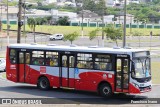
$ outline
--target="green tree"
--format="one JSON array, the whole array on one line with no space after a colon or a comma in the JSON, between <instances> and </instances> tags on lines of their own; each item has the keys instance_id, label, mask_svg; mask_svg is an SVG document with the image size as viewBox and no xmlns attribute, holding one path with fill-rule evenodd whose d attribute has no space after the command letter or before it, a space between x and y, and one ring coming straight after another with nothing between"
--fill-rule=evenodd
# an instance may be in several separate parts
<instances>
[{"instance_id":1,"label":"green tree","mask_svg":"<svg viewBox=\"0 0 160 107\"><path fill-rule=\"evenodd\" d=\"M27 21L29 27L34 34L34 43L36 43L35 34L35 30L37 23L35 19L33 18L28 18Z\"/></svg>"},{"instance_id":2,"label":"green tree","mask_svg":"<svg viewBox=\"0 0 160 107\"><path fill-rule=\"evenodd\" d=\"M153 0L151 1L155 4L160 4L160 0Z\"/></svg>"},{"instance_id":3,"label":"green tree","mask_svg":"<svg viewBox=\"0 0 160 107\"><path fill-rule=\"evenodd\" d=\"M109 38L114 41L115 41L117 46L118 46L118 41L116 40L120 39L121 41L123 34L122 29L120 28L116 28L113 26L109 27L104 28L104 32L106 33L107 38Z\"/></svg>"},{"instance_id":4,"label":"green tree","mask_svg":"<svg viewBox=\"0 0 160 107\"><path fill-rule=\"evenodd\" d=\"M96 29L90 32L89 33L89 39L92 40L96 38L97 36L98 37L98 35L99 29ZM99 45L99 40L97 37L98 42L98 47Z\"/></svg>"},{"instance_id":5,"label":"green tree","mask_svg":"<svg viewBox=\"0 0 160 107\"><path fill-rule=\"evenodd\" d=\"M58 21L56 22L60 25L64 25L68 26L69 24L69 18L66 16L62 17L59 17Z\"/></svg>"},{"instance_id":6,"label":"green tree","mask_svg":"<svg viewBox=\"0 0 160 107\"><path fill-rule=\"evenodd\" d=\"M95 11L98 15L102 16L106 14L106 9L107 9L105 4L106 4L105 0L99 0L99 1L96 5L96 10Z\"/></svg>"},{"instance_id":7,"label":"green tree","mask_svg":"<svg viewBox=\"0 0 160 107\"><path fill-rule=\"evenodd\" d=\"M95 0L83 0L83 6L84 10L86 10L95 11L96 3L95 5Z\"/></svg>"},{"instance_id":8,"label":"green tree","mask_svg":"<svg viewBox=\"0 0 160 107\"><path fill-rule=\"evenodd\" d=\"M41 22L42 20L41 25L48 24L48 22L47 17L46 17L42 18Z\"/></svg>"},{"instance_id":9,"label":"green tree","mask_svg":"<svg viewBox=\"0 0 160 107\"><path fill-rule=\"evenodd\" d=\"M52 16L47 16L49 17L46 17L47 22L50 26L52 23Z\"/></svg>"},{"instance_id":10,"label":"green tree","mask_svg":"<svg viewBox=\"0 0 160 107\"><path fill-rule=\"evenodd\" d=\"M36 22L36 25L42 25L42 18L38 17L39 18L35 18Z\"/></svg>"},{"instance_id":11,"label":"green tree","mask_svg":"<svg viewBox=\"0 0 160 107\"><path fill-rule=\"evenodd\" d=\"M73 41L77 39L79 35L78 34L77 32L74 32L66 35L64 35L64 39L62 40L66 41L67 41L67 40L71 42L71 46L73 42Z\"/></svg>"},{"instance_id":12,"label":"green tree","mask_svg":"<svg viewBox=\"0 0 160 107\"><path fill-rule=\"evenodd\" d=\"M105 27L104 20L104 16L106 13L105 9L106 11L106 5L104 4L106 4L105 0L99 0L96 6L96 10L95 10L97 14L101 16L102 22L102 31L101 29L102 33L102 45L104 48L104 25Z\"/></svg>"}]
</instances>

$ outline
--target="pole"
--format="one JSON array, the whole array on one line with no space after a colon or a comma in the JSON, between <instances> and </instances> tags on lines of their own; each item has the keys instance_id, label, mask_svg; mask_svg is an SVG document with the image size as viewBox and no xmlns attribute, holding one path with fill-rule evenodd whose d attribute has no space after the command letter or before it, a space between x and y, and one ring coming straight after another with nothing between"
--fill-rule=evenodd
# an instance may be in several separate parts
<instances>
[{"instance_id":1,"label":"pole","mask_svg":"<svg viewBox=\"0 0 160 107\"><path fill-rule=\"evenodd\" d=\"M0 29L1 41L1 50L2 48L2 40L3 42L2 38L3 40L2 33L2 3L1 6L1 11L0 24Z\"/></svg>"},{"instance_id":2,"label":"pole","mask_svg":"<svg viewBox=\"0 0 160 107\"><path fill-rule=\"evenodd\" d=\"M25 17L26 11L25 13L26 7L25 2L27 1L24 0L24 6L23 4L24 12L24 16L23 29L23 35L25 38L25 44L26 42L26 37L25 26L26 22L25 24L26 19L25 21L26 18Z\"/></svg>"},{"instance_id":3,"label":"pole","mask_svg":"<svg viewBox=\"0 0 160 107\"><path fill-rule=\"evenodd\" d=\"M104 47L104 7L102 10L102 47Z\"/></svg>"},{"instance_id":4,"label":"pole","mask_svg":"<svg viewBox=\"0 0 160 107\"><path fill-rule=\"evenodd\" d=\"M8 9L8 0L7 1L7 45L9 45L9 29L10 25L9 27L9 22Z\"/></svg>"},{"instance_id":5,"label":"pole","mask_svg":"<svg viewBox=\"0 0 160 107\"><path fill-rule=\"evenodd\" d=\"M130 36L132 32L132 16L130 16Z\"/></svg>"},{"instance_id":6,"label":"pole","mask_svg":"<svg viewBox=\"0 0 160 107\"><path fill-rule=\"evenodd\" d=\"M83 13L84 7L83 8L84 0L82 0L82 18L81 29L81 33L82 39L84 36L83 25L83 21L84 15L83 17L84 11Z\"/></svg>"},{"instance_id":7,"label":"pole","mask_svg":"<svg viewBox=\"0 0 160 107\"><path fill-rule=\"evenodd\" d=\"M1 5L1 13L0 22L1 20L0 25L1 23L0 27L0 31L2 32L2 3Z\"/></svg>"},{"instance_id":8,"label":"pole","mask_svg":"<svg viewBox=\"0 0 160 107\"><path fill-rule=\"evenodd\" d=\"M124 9L124 29L123 42L123 49L126 45L126 0L125 0Z\"/></svg>"},{"instance_id":9,"label":"pole","mask_svg":"<svg viewBox=\"0 0 160 107\"><path fill-rule=\"evenodd\" d=\"M22 11L22 0L19 0L19 6L18 19L18 28L17 39L17 43L20 43L21 31L21 25L22 13L21 15Z\"/></svg>"}]
</instances>

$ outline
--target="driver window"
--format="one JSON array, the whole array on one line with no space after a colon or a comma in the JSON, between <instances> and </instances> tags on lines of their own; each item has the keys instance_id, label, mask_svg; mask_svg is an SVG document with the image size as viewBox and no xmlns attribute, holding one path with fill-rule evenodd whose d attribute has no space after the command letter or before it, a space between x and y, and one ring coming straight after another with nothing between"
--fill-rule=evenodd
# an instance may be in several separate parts
<instances>
[{"instance_id":1,"label":"driver window","mask_svg":"<svg viewBox=\"0 0 160 107\"><path fill-rule=\"evenodd\" d=\"M128 73L128 59L124 59L124 73Z\"/></svg>"},{"instance_id":2,"label":"driver window","mask_svg":"<svg viewBox=\"0 0 160 107\"><path fill-rule=\"evenodd\" d=\"M117 77L116 75L117 83L116 81L117 86L115 87L120 88L121 88L121 68L122 60L121 59L117 59L117 63L116 67L117 71Z\"/></svg>"},{"instance_id":3,"label":"driver window","mask_svg":"<svg viewBox=\"0 0 160 107\"><path fill-rule=\"evenodd\" d=\"M121 63L122 65L121 59L117 59L117 72L120 71L121 71Z\"/></svg>"},{"instance_id":4,"label":"driver window","mask_svg":"<svg viewBox=\"0 0 160 107\"><path fill-rule=\"evenodd\" d=\"M121 76L121 68L122 60L121 59L117 59L117 66L116 64L117 70L117 77Z\"/></svg>"}]
</instances>

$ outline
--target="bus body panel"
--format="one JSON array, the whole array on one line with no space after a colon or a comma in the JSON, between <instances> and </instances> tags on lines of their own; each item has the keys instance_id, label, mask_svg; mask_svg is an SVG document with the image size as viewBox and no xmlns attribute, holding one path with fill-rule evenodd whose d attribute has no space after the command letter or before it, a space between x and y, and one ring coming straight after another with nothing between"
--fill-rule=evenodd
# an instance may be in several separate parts
<instances>
[{"instance_id":1,"label":"bus body panel","mask_svg":"<svg viewBox=\"0 0 160 107\"><path fill-rule=\"evenodd\" d=\"M40 66L42 65L34 65L30 63L31 64L22 64L16 63L18 64L11 63L10 58L10 48L12 49L12 46L7 48L6 59L6 75L8 80L15 82L19 82L23 83L23 82L31 84L36 84L38 83L38 79L42 76L44 76L48 78L51 87L66 87L73 88L77 90L96 91L97 91L98 85L102 82L107 82L111 85L112 89L112 92L136 93L140 93L149 91L152 89L148 88L145 88L151 85L151 81L147 82L148 83L143 83L143 87L140 87L141 83L139 83L132 79L130 72L128 73L129 77L128 83L129 87L128 89L115 90L116 84L116 71L116 55L118 54L123 57L123 55L128 55L132 58L132 52L136 51L137 52L141 51L142 50L138 50L112 49L108 51L107 51L102 48L92 48L94 49L88 48L82 48L76 49L76 47L70 47L70 49L65 47L60 46L60 48L56 47L55 48L47 46L46 49L43 47L37 46L33 46L26 48L25 47L24 51L29 50L28 52L34 51L38 51L36 50L39 49L39 51L56 51L58 54L58 60L62 60L60 57L61 55L65 55L70 58L69 56L77 57L77 53L85 53L90 52L90 54L94 53L95 54L103 54L103 55L107 54L111 54L114 61L112 61L113 66L112 71L103 70L105 71L100 70L88 69L77 68L77 62L75 62L74 67L62 67L61 62L59 61L58 62L59 65L55 67L46 65ZM13 49L17 48L18 52L23 48L23 46L18 47L14 46L13 45ZM143 91L139 89L144 87ZM136 86L135 83L139 85L139 87ZM131 64L130 65L130 70L128 71L131 71ZM74 61L77 61L76 57ZM72 61L71 59L67 62Z\"/></svg>"},{"instance_id":2,"label":"bus body panel","mask_svg":"<svg viewBox=\"0 0 160 107\"><path fill-rule=\"evenodd\" d=\"M76 82L79 86L80 91L81 90L84 90L97 91L97 88L100 82L105 81L109 83L111 83L109 84L113 87L111 88L114 89L114 84L113 86L114 82L114 75L104 71L103 72L101 71L88 70L88 72L86 69L86 71L79 74L79 82L80 83Z\"/></svg>"},{"instance_id":3,"label":"bus body panel","mask_svg":"<svg viewBox=\"0 0 160 107\"><path fill-rule=\"evenodd\" d=\"M7 46L6 60L6 75L7 79L13 81L14 82L18 82L17 79L17 64L11 64L10 61L10 57L8 56L10 56L9 52L9 48Z\"/></svg>"},{"instance_id":4,"label":"bus body panel","mask_svg":"<svg viewBox=\"0 0 160 107\"><path fill-rule=\"evenodd\" d=\"M19 82L25 82L25 74L24 76L25 70L24 72L25 66L24 65L26 64L19 64L18 67L19 65L18 69L19 68L18 70L20 71L19 74Z\"/></svg>"},{"instance_id":5,"label":"bus body panel","mask_svg":"<svg viewBox=\"0 0 160 107\"><path fill-rule=\"evenodd\" d=\"M8 64L9 67L5 69L7 70L5 71L9 71L10 72L6 72L6 76L8 80L10 80L14 82L18 82L17 77L17 72L16 68L17 70L17 65L15 64L11 64L13 65Z\"/></svg>"},{"instance_id":6,"label":"bus body panel","mask_svg":"<svg viewBox=\"0 0 160 107\"><path fill-rule=\"evenodd\" d=\"M98 70L94 71L95 70L91 71L90 71L86 69L87 70L78 70L82 73L79 73L75 79L73 75L72 76L70 75L69 81L70 88L74 88L78 90L96 91L97 91L98 84L102 81L107 81L105 82L111 83L109 84L113 87L111 88L114 89L114 77L113 73L110 73L106 71L96 71ZM43 75L44 76L45 76L49 79L50 83L50 86L55 87L60 87L59 83L59 79L60 80L58 71L56 69L57 67L54 68L55 67L46 67L46 73L41 73L40 70L40 66L36 66L30 65L32 66L29 66L33 68L30 68L30 72L32 72L32 76L30 76L30 82L28 83L33 84L37 84L38 81L37 81L39 77ZM66 87L67 85L67 84L66 80L67 82L66 78L67 80L65 73L62 76L62 83L65 83L61 86ZM53 68L55 69L55 72L53 69L51 72L51 68ZM73 68L72 70L74 70Z\"/></svg>"}]
</instances>

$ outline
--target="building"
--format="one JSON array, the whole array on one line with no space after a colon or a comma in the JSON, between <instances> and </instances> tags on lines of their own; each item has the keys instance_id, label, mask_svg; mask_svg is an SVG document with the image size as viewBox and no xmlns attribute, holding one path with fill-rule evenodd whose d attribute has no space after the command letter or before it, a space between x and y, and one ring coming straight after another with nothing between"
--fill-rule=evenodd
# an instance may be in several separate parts
<instances>
[{"instance_id":1,"label":"building","mask_svg":"<svg viewBox=\"0 0 160 107\"><path fill-rule=\"evenodd\" d=\"M53 18L54 19L58 20L59 17L63 17L66 16L71 20L75 20L77 17L77 13L72 12L68 12L60 11L52 9L51 12L51 14Z\"/></svg>"},{"instance_id":2,"label":"building","mask_svg":"<svg viewBox=\"0 0 160 107\"><path fill-rule=\"evenodd\" d=\"M90 11L91 10L83 10L83 20L84 22L93 21L101 21L101 17L99 16L97 16L99 15L95 13ZM77 21L80 21L81 23L82 19L82 11L78 14Z\"/></svg>"},{"instance_id":3,"label":"building","mask_svg":"<svg viewBox=\"0 0 160 107\"><path fill-rule=\"evenodd\" d=\"M8 9L8 17L9 21L8 19L9 23L10 24L17 24L17 20L18 20L17 16L18 12L18 7L9 6ZM7 22L7 7L6 6L2 6L1 9L0 13L1 11L0 15L1 13L1 17L2 23L6 24Z\"/></svg>"},{"instance_id":4,"label":"building","mask_svg":"<svg viewBox=\"0 0 160 107\"><path fill-rule=\"evenodd\" d=\"M138 0L141 2L147 3L148 2L152 2L154 0Z\"/></svg>"},{"instance_id":5,"label":"building","mask_svg":"<svg viewBox=\"0 0 160 107\"><path fill-rule=\"evenodd\" d=\"M35 9L31 9L30 11L29 9L25 16L28 18L39 18L37 17L43 18L49 16L51 16L51 13L49 11L39 10Z\"/></svg>"},{"instance_id":6,"label":"building","mask_svg":"<svg viewBox=\"0 0 160 107\"><path fill-rule=\"evenodd\" d=\"M57 0L45 0L46 3L50 4L51 3L55 3L59 1Z\"/></svg>"}]
</instances>

